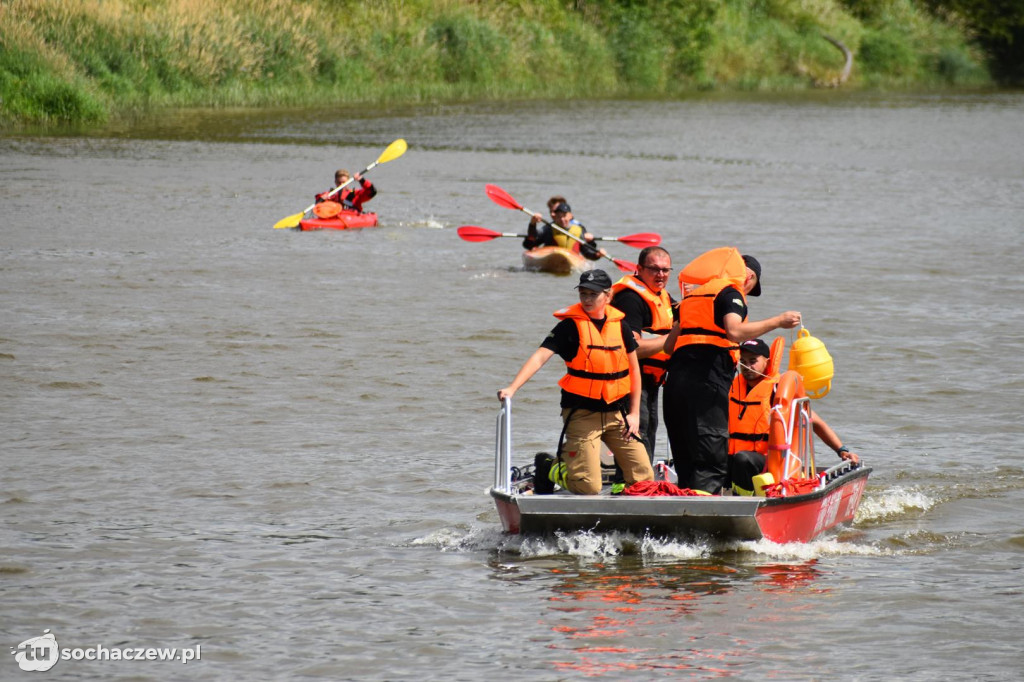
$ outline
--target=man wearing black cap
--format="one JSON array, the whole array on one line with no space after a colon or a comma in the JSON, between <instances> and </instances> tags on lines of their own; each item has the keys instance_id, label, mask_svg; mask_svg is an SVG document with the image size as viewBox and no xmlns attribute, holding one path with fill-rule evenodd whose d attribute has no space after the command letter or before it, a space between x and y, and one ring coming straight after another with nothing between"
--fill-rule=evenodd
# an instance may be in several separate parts
<instances>
[{"instance_id":1,"label":"man wearing black cap","mask_svg":"<svg viewBox=\"0 0 1024 682\"><path fill-rule=\"evenodd\" d=\"M570 206L562 196L554 196L549 199L548 204L552 222L548 224L539 213L533 215L528 226L527 234L522 243L524 249L530 250L544 246L557 246L579 253L589 260L599 260L604 252L595 245L594 238L579 221L574 218ZM573 238L583 239L587 243L582 243Z\"/></svg>"},{"instance_id":2,"label":"man wearing black cap","mask_svg":"<svg viewBox=\"0 0 1024 682\"><path fill-rule=\"evenodd\" d=\"M621 312L610 306L612 282L605 270L596 269L582 273L578 285L579 303L555 312L555 316L560 320L541 345L522 366L511 384L497 392L499 400L510 398L556 353L566 362L567 373L560 381L564 444L559 443L559 460L553 464L551 480L577 494L599 494L602 486L600 459L601 442L608 446L623 471L627 487L637 481L653 480L653 471L644 446L637 438L639 425L640 371L636 355L637 343ZM541 491L540 479L546 472L537 471L534 490Z\"/></svg>"},{"instance_id":3,"label":"man wearing black cap","mask_svg":"<svg viewBox=\"0 0 1024 682\"><path fill-rule=\"evenodd\" d=\"M728 481L729 393L739 356L738 344L780 328L792 328L800 324L800 313L792 310L761 321L747 321L746 295L757 296L761 293L761 265L753 256L742 256L746 274L736 273L734 277L715 279L685 293L676 323L666 340L665 350L671 353L667 378L664 388L663 410L675 467L680 486L717 494Z\"/></svg>"},{"instance_id":4,"label":"man wearing black cap","mask_svg":"<svg viewBox=\"0 0 1024 682\"><path fill-rule=\"evenodd\" d=\"M776 369L780 359L770 362L771 348L760 338L745 341L740 344L739 372L732 383L729 399L729 428L730 434L728 470L733 492L740 495L751 495L754 490L753 477L764 471L767 459L771 405L779 375ZM858 463L859 456L844 446L838 436L816 411L811 412L813 432L842 459ZM776 352L781 354L781 343Z\"/></svg>"}]
</instances>

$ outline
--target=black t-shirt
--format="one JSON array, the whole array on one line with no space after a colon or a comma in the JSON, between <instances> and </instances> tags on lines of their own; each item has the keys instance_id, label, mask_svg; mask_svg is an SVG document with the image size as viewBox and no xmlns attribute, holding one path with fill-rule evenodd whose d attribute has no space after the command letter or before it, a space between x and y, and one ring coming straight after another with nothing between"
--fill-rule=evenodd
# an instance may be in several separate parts
<instances>
[{"instance_id":1,"label":"black t-shirt","mask_svg":"<svg viewBox=\"0 0 1024 682\"><path fill-rule=\"evenodd\" d=\"M629 325L633 332L642 334L644 329L653 326L653 315L649 305L640 294L633 290L627 288L616 293L610 304L625 314L625 322ZM670 303L675 306L675 300L669 295Z\"/></svg>"},{"instance_id":2,"label":"black t-shirt","mask_svg":"<svg viewBox=\"0 0 1024 682\"><path fill-rule=\"evenodd\" d=\"M738 314L742 320L746 320L748 312L747 307L742 296L738 290L731 286L723 288L716 297L714 303L714 322L720 327L724 328L724 318L726 314L731 313Z\"/></svg>"},{"instance_id":3,"label":"black t-shirt","mask_svg":"<svg viewBox=\"0 0 1024 682\"><path fill-rule=\"evenodd\" d=\"M580 340L576 322L570 318L559 321L542 343L541 347L551 350L567 362L576 357L580 344ZM625 396L611 405L602 399L592 399L568 392L563 389L561 393L561 407L583 409L600 412L615 411L629 408L629 395ZM620 324L625 349L627 353L635 351L638 345L626 323L623 319ZM606 320L594 321L594 325L601 331Z\"/></svg>"}]
</instances>

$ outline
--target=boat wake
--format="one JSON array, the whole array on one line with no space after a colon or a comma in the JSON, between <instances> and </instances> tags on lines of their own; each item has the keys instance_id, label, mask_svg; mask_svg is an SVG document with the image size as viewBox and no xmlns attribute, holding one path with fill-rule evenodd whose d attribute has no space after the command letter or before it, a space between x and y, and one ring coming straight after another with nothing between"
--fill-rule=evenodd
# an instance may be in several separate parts
<instances>
[{"instance_id":1,"label":"boat wake","mask_svg":"<svg viewBox=\"0 0 1024 682\"><path fill-rule=\"evenodd\" d=\"M639 536L626 532L602 532L586 531L558 532L552 535L509 535L499 528L453 527L441 529L413 541L414 545L433 547L444 552L494 552L511 558L528 559L570 557L585 561L601 561L620 556L640 557L646 561L691 560L736 553L771 559L807 560L828 556L878 556L895 554L893 550L846 539L843 534L828 537L805 543L776 543L765 540L751 541L687 540L664 537Z\"/></svg>"},{"instance_id":2,"label":"boat wake","mask_svg":"<svg viewBox=\"0 0 1024 682\"><path fill-rule=\"evenodd\" d=\"M873 492L863 498L854 519L854 523L876 524L880 522L900 518L912 512L926 512L936 505L940 501L919 490L909 489L901 487L894 487L880 494Z\"/></svg>"}]
</instances>

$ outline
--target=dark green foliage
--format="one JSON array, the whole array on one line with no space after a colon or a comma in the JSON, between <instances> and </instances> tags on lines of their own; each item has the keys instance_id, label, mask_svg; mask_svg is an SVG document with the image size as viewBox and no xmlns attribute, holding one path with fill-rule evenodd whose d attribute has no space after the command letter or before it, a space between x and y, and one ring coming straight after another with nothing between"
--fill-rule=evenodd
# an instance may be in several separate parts
<instances>
[{"instance_id":1,"label":"dark green foliage","mask_svg":"<svg viewBox=\"0 0 1024 682\"><path fill-rule=\"evenodd\" d=\"M490 24L467 13L459 13L441 16L430 27L427 34L430 42L437 46L439 53L439 62L444 79L450 83L465 81L471 83L493 83L502 70L503 57L511 47L508 41Z\"/></svg>"},{"instance_id":2,"label":"dark green foliage","mask_svg":"<svg viewBox=\"0 0 1024 682\"><path fill-rule=\"evenodd\" d=\"M908 42L905 34L895 27L889 27L881 29L867 31L862 39L858 56L859 62L859 68L868 72L885 73L897 76L903 76L912 73L916 70L917 55Z\"/></svg>"},{"instance_id":3,"label":"dark green foliage","mask_svg":"<svg viewBox=\"0 0 1024 682\"><path fill-rule=\"evenodd\" d=\"M1024 0L924 0L925 4L940 17L960 20L966 23L988 56L992 73L1002 83L1024 85Z\"/></svg>"},{"instance_id":4,"label":"dark green foliage","mask_svg":"<svg viewBox=\"0 0 1024 682\"><path fill-rule=\"evenodd\" d=\"M3 118L31 121L65 123L78 122L100 122L106 119L106 110L103 103L87 91L81 82L71 82L53 74L37 56L9 48L0 41L0 108Z\"/></svg>"}]
</instances>

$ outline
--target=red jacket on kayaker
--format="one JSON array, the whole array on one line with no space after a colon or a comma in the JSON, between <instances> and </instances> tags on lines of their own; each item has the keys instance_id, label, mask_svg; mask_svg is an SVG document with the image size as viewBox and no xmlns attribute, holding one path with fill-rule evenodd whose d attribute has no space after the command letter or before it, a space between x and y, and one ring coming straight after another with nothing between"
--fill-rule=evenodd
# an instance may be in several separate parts
<instances>
[{"instance_id":1,"label":"red jacket on kayaker","mask_svg":"<svg viewBox=\"0 0 1024 682\"><path fill-rule=\"evenodd\" d=\"M350 186L331 194L334 188L344 184L353 176L345 169L339 169L335 175L335 185L330 189L316 196L316 203L329 200L338 202L345 208L362 212L362 205L376 195L377 191L373 184L358 174L353 177L359 186L354 189Z\"/></svg>"}]
</instances>

